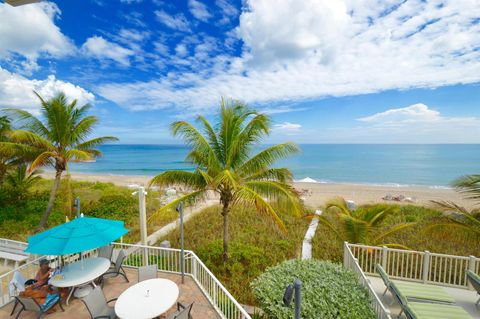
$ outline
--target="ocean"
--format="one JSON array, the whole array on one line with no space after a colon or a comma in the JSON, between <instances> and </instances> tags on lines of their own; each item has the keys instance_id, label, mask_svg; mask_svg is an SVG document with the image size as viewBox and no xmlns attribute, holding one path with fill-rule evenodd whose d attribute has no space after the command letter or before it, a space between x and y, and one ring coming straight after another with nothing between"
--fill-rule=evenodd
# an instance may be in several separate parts
<instances>
[{"instance_id":1,"label":"ocean","mask_svg":"<svg viewBox=\"0 0 480 319\"><path fill-rule=\"evenodd\" d=\"M278 163L278 166L287 167L291 169L296 180L308 177L320 182L331 183L376 184L382 185L446 187L455 179L461 175L480 173L480 145L455 144L441 145L395 145L323 144L300 145L302 152ZM188 150L185 146L177 145L105 145L100 147L105 156L89 163L72 163L69 168L72 173L82 173L124 175L141 175L152 176L167 170L175 169L186 170L193 170L194 166L184 161Z\"/></svg>"}]
</instances>

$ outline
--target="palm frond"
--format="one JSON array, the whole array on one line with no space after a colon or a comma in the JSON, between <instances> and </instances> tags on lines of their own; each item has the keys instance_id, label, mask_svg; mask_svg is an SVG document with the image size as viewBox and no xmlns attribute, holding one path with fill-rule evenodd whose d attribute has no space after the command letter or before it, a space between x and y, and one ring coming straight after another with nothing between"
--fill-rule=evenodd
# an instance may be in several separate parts
<instances>
[{"instance_id":1,"label":"palm frond","mask_svg":"<svg viewBox=\"0 0 480 319\"><path fill-rule=\"evenodd\" d=\"M271 205L259 194L250 188L245 186L243 186L235 193L233 201L236 204L242 203L252 205L255 207L258 212L263 213L271 217L277 226L286 234L287 230L282 220L277 214Z\"/></svg>"},{"instance_id":2,"label":"palm frond","mask_svg":"<svg viewBox=\"0 0 480 319\"><path fill-rule=\"evenodd\" d=\"M16 120L20 123L20 128L24 129L28 129L37 134L43 137L48 137L50 134L50 132L46 126L42 122L29 112L24 110L11 108L7 108L2 111L12 116L11 117Z\"/></svg>"},{"instance_id":3,"label":"palm frond","mask_svg":"<svg viewBox=\"0 0 480 319\"><path fill-rule=\"evenodd\" d=\"M184 203L185 206L189 206L193 204L198 200L203 198L205 195L205 190L199 190L182 196L174 200L166 205L162 207L153 214L148 218L148 223L152 223L156 221L157 219L161 217L161 214L174 209L178 206L180 202Z\"/></svg>"},{"instance_id":4,"label":"palm frond","mask_svg":"<svg viewBox=\"0 0 480 319\"><path fill-rule=\"evenodd\" d=\"M118 141L118 138L111 136L105 136L103 137L99 137L91 139L87 141L85 141L75 146L76 149L78 149L82 150L94 148L106 143L111 142Z\"/></svg>"},{"instance_id":5,"label":"palm frond","mask_svg":"<svg viewBox=\"0 0 480 319\"><path fill-rule=\"evenodd\" d=\"M290 185L278 182L272 181L250 181L243 184L250 188L259 194L267 198L271 201L273 201L282 205L288 210L292 212L296 216L300 216L302 212L302 206L299 198Z\"/></svg>"},{"instance_id":6,"label":"palm frond","mask_svg":"<svg viewBox=\"0 0 480 319\"><path fill-rule=\"evenodd\" d=\"M238 188L240 184L240 180L238 176L233 171L229 170L223 170L214 177L212 181L212 186L215 187L220 187L224 188L226 187L233 190Z\"/></svg>"},{"instance_id":7,"label":"palm frond","mask_svg":"<svg viewBox=\"0 0 480 319\"><path fill-rule=\"evenodd\" d=\"M65 152L64 157L67 161L78 162L80 162L90 160L94 157L91 152L83 150L75 149L70 149Z\"/></svg>"},{"instance_id":8,"label":"palm frond","mask_svg":"<svg viewBox=\"0 0 480 319\"><path fill-rule=\"evenodd\" d=\"M30 165L29 168L29 172L31 172L42 166L51 165L53 165L56 154L52 152L49 151L45 151L38 155L35 159Z\"/></svg>"},{"instance_id":9,"label":"palm frond","mask_svg":"<svg viewBox=\"0 0 480 319\"><path fill-rule=\"evenodd\" d=\"M33 132L25 130L14 130L9 133L10 139L14 142L30 145L37 148L51 151L55 151L55 146L51 142L45 138Z\"/></svg>"},{"instance_id":10,"label":"palm frond","mask_svg":"<svg viewBox=\"0 0 480 319\"><path fill-rule=\"evenodd\" d=\"M202 190L206 188L206 183L204 177L200 174L186 171L176 170L170 170L162 173L152 178L149 183L148 186L156 185L160 187L167 187L177 185L181 185L188 188L196 190Z\"/></svg>"},{"instance_id":11,"label":"palm frond","mask_svg":"<svg viewBox=\"0 0 480 319\"><path fill-rule=\"evenodd\" d=\"M215 155L215 153L206 139L194 126L187 122L183 121L178 121L171 124L171 129L174 136L179 136L184 139L185 142L192 147L192 151L194 151L198 156L188 157L196 161L196 163L204 167L211 167L217 168L221 167L219 160Z\"/></svg>"},{"instance_id":12,"label":"palm frond","mask_svg":"<svg viewBox=\"0 0 480 319\"><path fill-rule=\"evenodd\" d=\"M480 175L467 175L458 179L453 182L453 186L461 193L465 194L466 198L470 199L479 200L480 198Z\"/></svg>"},{"instance_id":13,"label":"palm frond","mask_svg":"<svg viewBox=\"0 0 480 319\"><path fill-rule=\"evenodd\" d=\"M333 212L337 214L342 214L350 216L352 215L352 213L349 209L347 204L344 198L340 197L336 197L327 201L325 205L325 210Z\"/></svg>"},{"instance_id":14,"label":"palm frond","mask_svg":"<svg viewBox=\"0 0 480 319\"><path fill-rule=\"evenodd\" d=\"M246 181L265 180L269 180L278 181L284 183L288 183L292 182L293 178L293 174L292 173L289 169L285 168L270 168L263 170L256 173L245 178Z\"/></svg>"},{"instance_id":15,"label":"palm frond","mask_svg":"<svg viewBox=\"0 0 480 319\"><path fill-rule=\"evenodd\" d=\"M238 175L245 177L258 173L267 169L277 161L286 158L295 153L299 152L299 148L296 144L289 142L272 146L271 146L266 149L261 151L255 155L243 164L238 170Z\"/></svg>"}]
</instances>

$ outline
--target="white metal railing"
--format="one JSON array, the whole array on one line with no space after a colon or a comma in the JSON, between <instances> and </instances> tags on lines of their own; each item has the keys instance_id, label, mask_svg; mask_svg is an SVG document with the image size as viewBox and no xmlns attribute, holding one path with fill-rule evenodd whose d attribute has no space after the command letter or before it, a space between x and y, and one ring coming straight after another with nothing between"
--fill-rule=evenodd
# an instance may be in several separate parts
<instances>
[{"instance_id":1,"label":"white metal railing","mask_svg":"<svg viewBox=\"0 0 480 319\"><path fill-rule=\"evenodd\" d=\"M380 264L392 278L400 279L419 282L468 289L470 288L467 281L466 275L467 269L477 273L480 271L480 258L472 256L459 256L435 253L427 251L419 251L407 250L357 244L350 244L346 243L345 249L348 249L357 260L359 265L364 273L371 275L377 275L375 269L376 264Z\"/></svg>"},{"instance_id":2,"label":"white metal railing","mask_svg":"<svg viewBox=\"0 0 480 319\"><path fill-rule=\"evenodd\" d=\"M219 315L223 318L230 319L251 319L250 315L243 308L204 264L194 252L185 249L185 274L193 279ZM126 250L127 257L124 262L124 267L137 268L144 265L144 261L148 261L148 264L156 264L159 271L168 272L177 274L181 274L181 250L176 249L137 245L118 243L114 243L115 247L114 252L114 257L122 249ZM12 301L13 297L9 295L8 284L12 279L15 271L20 271L25 278L33 278L38 270L38 263L41 258L46 258L42 256L28 262L27 263L4 274L0 275L0 307ZM79 259L79 254L74 254L62 257L63 263L67 264ZM96 255L96 249L83 253L84 258ZM56 262L57 258L53 256L49 260Z\"/></svg>"},{"instance_id":3,"label":"white metal railing","mask_svg":"<svg viewBox=\"0 0 480 319\"><path fill-rule=\"evenodd\" d=\"M222 318L231 319L252 319L249 315L206 266L194 252L185 249L185 274L193 279L217 312ZM124 262L124 266L136 268L146 264L156 264L159 271L175 273L181 273L181 250L168 248L127 244L115 243L115 251L117 252L121 249L125 250L128 256Z\"/></svg>"},{"instance_id":4,"label":"white metal railing","mask_svg":"<svg viewBox=\"0 0 480 319\"><path fill-rule=\"evenodd\" d=\"M344 242L344 254L343 263L345 267L353 271L357 276L362 285L366 288L370 297L371 305L376 314L378 319L392 319L390 312L383 304L379 297L375 292L369 280L366 276L352 252L349 248L349 244Z\"/></svg>"}]
</instances>

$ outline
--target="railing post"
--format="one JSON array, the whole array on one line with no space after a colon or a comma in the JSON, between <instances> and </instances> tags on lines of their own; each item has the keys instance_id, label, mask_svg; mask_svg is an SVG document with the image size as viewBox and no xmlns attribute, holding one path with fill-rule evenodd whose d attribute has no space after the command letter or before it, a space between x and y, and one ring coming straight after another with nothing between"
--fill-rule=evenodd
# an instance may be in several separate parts
<instances>
[{"instance_id":1,"label":"railing post","mask_svg":"<svg viewBox=\"0 0 480 319\"><path fill-rule=\"evenodd\" d=\"M346 240L344 243L344 251L343 262L344 266L345 266L349 268L350 268L350 265L348 263L348 252L349 246L348 248L348 243Z\"/></svg>"},{"instance_id":2,"label":"railing post","mask_svg":"<svg viewBox=\"0 0 480 319\"><path fill-rule=\"evenodd\" d=\"M384 270L388 273L387 268L387 262L388 252L388 248L385 246L383 246L382 249L382 258L381 265Z\"/></svg>"},{"instance_id":3,"label":"railing post","mask_svg":"<svg viewBox=\"0 0 480 319\"><path fill-rule=\"evenodd\" d=\"M192 272L193 278L197 279L197 262L196 258L192 258L192 255L190 259L192 261L191 266L192 264Z\"/></svg>"},{"instance_id":4,"label":"railing post","mask_svg":"<svg viewBox=\"0 0 480 319\"><path fill-rule=\"evenodd\" d=\"M430 253L429 251L425 251L424 256L423 268L422 279L424 283L427 283L429 278L430 270Z\"/></svg>"},{"instance_id":5,"label":"railing post","mask_svg":"<svg viewBox=\"0 0 480 319\"><path fill-rule=\"evenodd\" d=\"M475 272L475 266L476 260L475 256L469 256L469 260L468 269L469 270L473 272ZM473 287L469 281L467 280L468 289L473 290Z\"/></svg>"}]
</instances>

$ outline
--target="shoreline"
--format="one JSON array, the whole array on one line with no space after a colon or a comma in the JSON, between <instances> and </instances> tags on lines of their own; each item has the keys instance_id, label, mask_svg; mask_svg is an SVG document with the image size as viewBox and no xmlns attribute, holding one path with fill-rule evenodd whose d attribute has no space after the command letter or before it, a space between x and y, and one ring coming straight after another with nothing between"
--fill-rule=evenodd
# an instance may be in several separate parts
<instances>
[{"instance_id":1,"label":"shoreline","mask_svg":"<svg viewBox=\"0 0 480 319\"><path fill-rule=\"evenodd\" d=\"M352 183L343 183L307 182L295 181L293 184L296 189L303 193L302 197L307 205L315 207L321 206L329 199L339 196L343 197L347 200L351 200L358 204L388 203L409 204L413 204L433 207L432 200L441 201L452 201L468 209L477 207L474 201L465 199L452 188L436 186L427 186L391 185L366 184ZM102 174L88 173L70 173L72 180L92 182L103 182L112 183L118 186L129 187L136 185L146 186L153 176L125 175ZM381 199L388 195L394 197L403 196L406 198L411 198L412 202L402 201L388 201ZM53 179L53 172L46 172L41 173L42 178Z\"/></svg>"}]
</instances>

